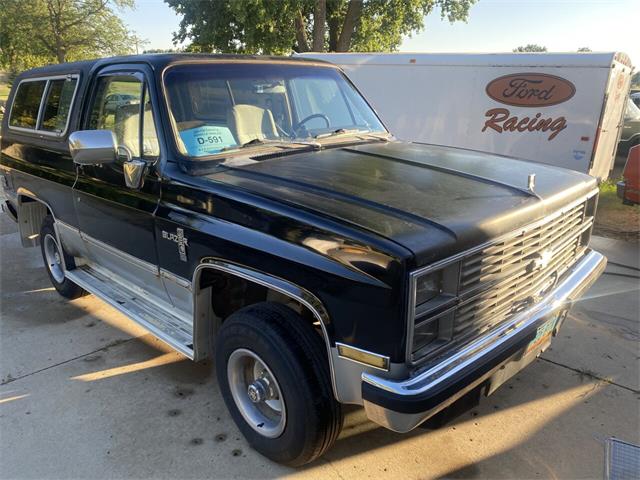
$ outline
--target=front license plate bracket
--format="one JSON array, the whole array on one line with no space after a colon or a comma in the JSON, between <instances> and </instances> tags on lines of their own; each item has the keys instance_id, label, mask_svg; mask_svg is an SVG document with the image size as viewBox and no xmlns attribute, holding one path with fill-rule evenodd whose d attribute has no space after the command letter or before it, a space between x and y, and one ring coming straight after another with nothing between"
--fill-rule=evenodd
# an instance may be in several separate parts
<instances>
[{"instance_id":1,"label":"front license plate bracket","mask_svg":"<svg viewBox=\"0 0 640 480\"><path fill-rule=\"evenodd\" d=\"M550 339L553 334L555 330L556 323L560 317L560 314L555 314L541 325L537 329L535 338L530 342L525 351L525 355L529 354L532 351L542 346Z\"/></svg>"}]
</instances>

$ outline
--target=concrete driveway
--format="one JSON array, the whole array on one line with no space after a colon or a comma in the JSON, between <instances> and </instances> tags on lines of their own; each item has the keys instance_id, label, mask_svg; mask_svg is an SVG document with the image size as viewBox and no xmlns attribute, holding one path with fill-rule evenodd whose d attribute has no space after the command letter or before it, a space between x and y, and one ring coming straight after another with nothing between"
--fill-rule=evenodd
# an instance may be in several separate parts
<instances>
[{"instance_id":1,"label":"concrete driveway","mask_svg":"<svg viewBox=\"0 0 640 480\"><path fill-rule=\"evenodd\" d=\"M603 478L604 440L611 436L640 444L639 272L638 245L598 239L593 242L619 264L632 265L633 269L613 265L571 315L557 339L544 356L469 413L436 432L420 429L401 436L371 424L359 408L348 408L344 431L333 449L317 462L299 471L281 467L252 452L228 416L209 363L195 364L172 352L114 310L91 296L69 302L57 295L47 280L39 249L22 249L13 223L2 214L0 244L1 266L0 375L0 478L267 478L284 476L314 478L422 478L445 477L502 478Z\"/></svg>"}]
</instances>

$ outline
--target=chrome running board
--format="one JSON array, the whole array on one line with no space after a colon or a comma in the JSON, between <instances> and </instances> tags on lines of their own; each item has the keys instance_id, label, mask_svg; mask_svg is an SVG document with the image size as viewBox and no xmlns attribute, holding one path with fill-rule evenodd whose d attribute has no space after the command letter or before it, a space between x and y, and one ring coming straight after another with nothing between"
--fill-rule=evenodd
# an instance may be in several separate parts
<instances>
[{"instance_id":1,"label":"chrome running board","mask_svg":"<svg viewBox=\"0 0 640 480\"><path fill-rule=\"evenodd\" d=\"M169 306L162 306L163 302L150 298L118 281L113 274L91 265L84 265L71 270L67 270L64 275L73 282L110 305L138 324L153 335L190 359L194 359L192 319L187 317Z\"/></svg>"}]
</instances>

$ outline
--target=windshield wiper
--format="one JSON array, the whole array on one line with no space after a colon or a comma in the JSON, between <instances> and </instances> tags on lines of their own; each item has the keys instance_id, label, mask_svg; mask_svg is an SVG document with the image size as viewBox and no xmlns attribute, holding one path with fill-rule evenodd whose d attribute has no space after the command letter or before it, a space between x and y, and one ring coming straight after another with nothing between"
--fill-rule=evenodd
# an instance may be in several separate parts
<instances>
[{"instance_id":1,"label":"windshield wiper","mask_svg":"<svg viewBox=\"0 0 640 480\"><path fill-rule=\"evenodd\" d=\"M270 140L255 138L251 140L240 145L234 145L223 148L221 151L228 151L247 148L256 146L271 145L280 145L284 143L279 140Z\"/></svg>"},{"instance_id":2,"label":"windshield wiper","mask_svg":"<svg viewBox=\"0 0 640 480\"><path fill-rule=\"evenodd\" d=\"M318 134L314 136L315 139L319 139L331 137L339 135L347 135L356 134L369 133L371 130L353 129L349 129L341 128L330 132Z\"/></svg>"},{"instance_id":3,"label":"windshield wiper","mask_svg":"<svg viewBox=\"0 0 640 480\"><path fill-rule=\"evenodd\" d=\"M220 151L229 151L246 148L258 146L275 146L285 148L295 148L296 145L309 146L319 149L322 148L320 144L316 142L299 141L287 140L276 140L255 138L251 140L238 146L230 146L223 149Z\"/></svg>"},{"instance_id":4,"label":"windshield wiper","mask_svg":"<svg viewBox=\"0 0 640 480\"><path fill-rule=\"evenodd\" d=\"M316 139L321 139L333 137L338 136L344 136L351 135L356 137L360 139L373 139L386 142L389 141L390 134L387 132L372 132L371 130L355 129L349 129L341 128L331 132L319 134L314 137Z\"/></svg>"}]
</instances>

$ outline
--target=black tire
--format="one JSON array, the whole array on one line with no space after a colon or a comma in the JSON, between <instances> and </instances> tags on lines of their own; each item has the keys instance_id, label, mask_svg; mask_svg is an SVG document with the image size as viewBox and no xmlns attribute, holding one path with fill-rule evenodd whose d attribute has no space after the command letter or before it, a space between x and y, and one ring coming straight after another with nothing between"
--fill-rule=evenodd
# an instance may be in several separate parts
<instances>
[{"instance_id":1,"label":"black tire","mask_svg":"<svg viewBox=\"0 0 640 480\"><path fill-rule=\"evenodd\" d=\"M264 456L278 463L294 467L306 464L319 457L332 446L341 431L343 420L341 406L334 398L326 350L323 340L312 326L291 309L281 304L266 302L246 307L231 315L223 324L216 339L216 367L218 380L224 400L236 424L252 447ZM239 349L246 349L258 355L272 372L281 391L286 407L286 419L282 433L277 438L270 438L259 433L245 420L234 399L230 387L227 368L230 356Z\"/></svg>"},{"instance_id":2,"label":"black tire","mask_svg":"<svg viewBox=\"0 0 640 480\"><path fill-rule=\"evenodd\" d=\"M74 259L63 250L57 238L54 227L54 220L51 215L47 215L43 221L40 232L40 242L41 250L46 270L52 284L59 294L68 299L74 299L82 296L86 293L81 287L74 283L65 276L57 279L53 271L53 265L48 261L46 251L47 238L52 238L55 243L59 253L64 257L64 264L68 270L75 268L75 264Z\"/></svg>"}]
</instances>

